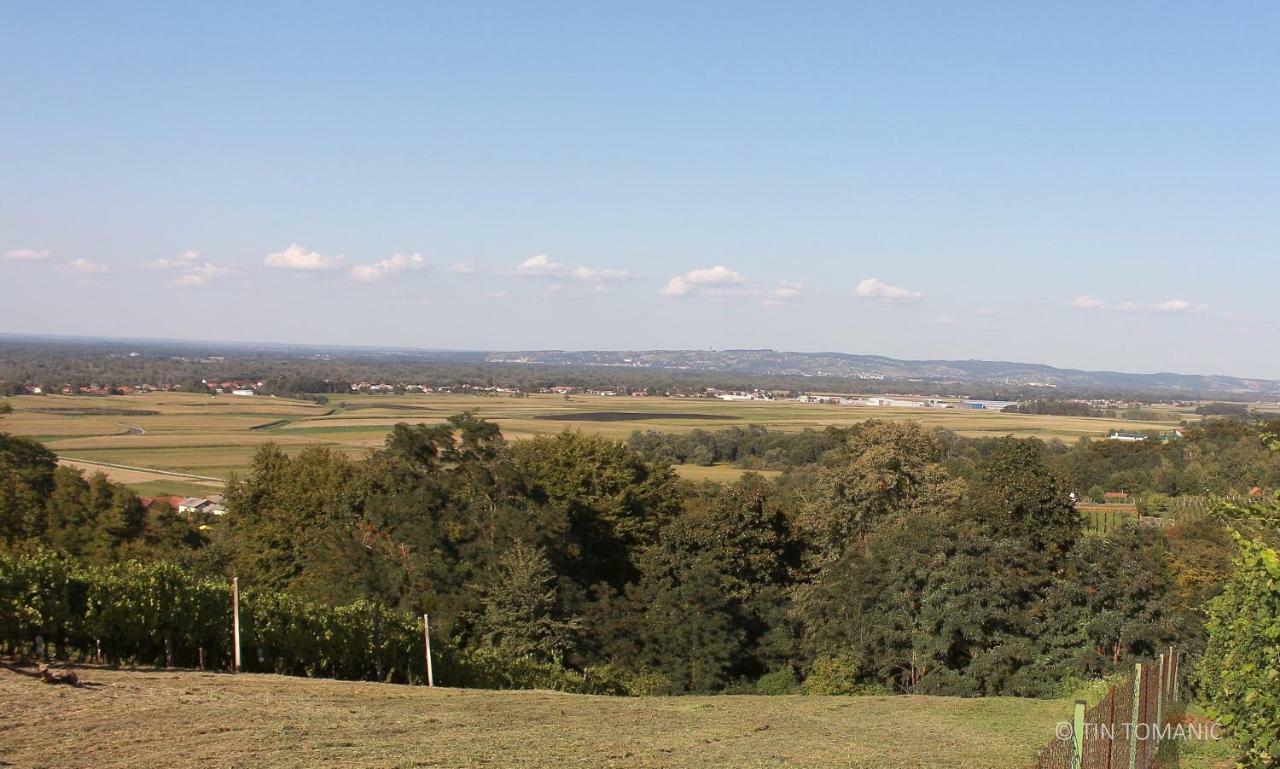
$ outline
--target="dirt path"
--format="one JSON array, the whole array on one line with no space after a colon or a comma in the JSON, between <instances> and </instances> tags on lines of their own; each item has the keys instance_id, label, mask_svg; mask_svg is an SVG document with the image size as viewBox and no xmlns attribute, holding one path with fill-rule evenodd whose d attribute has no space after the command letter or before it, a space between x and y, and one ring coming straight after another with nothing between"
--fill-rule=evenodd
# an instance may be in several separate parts
<instances>
[{"instance_id":1,"label":"dirt path","mask_svg":"<svg viewBox=\"0 0 1280 769\"><path fill-rule=\"evenodd\" d=\"M59 457L60 464L76 468L89 473L102 472L111 480L120 483L142 483L152 481L170 481L179 480L190 484L220 489L225 485L225 480L215 477L195 475L169 471L100 462L66 457Z\"/></svg>"}]
</instances>

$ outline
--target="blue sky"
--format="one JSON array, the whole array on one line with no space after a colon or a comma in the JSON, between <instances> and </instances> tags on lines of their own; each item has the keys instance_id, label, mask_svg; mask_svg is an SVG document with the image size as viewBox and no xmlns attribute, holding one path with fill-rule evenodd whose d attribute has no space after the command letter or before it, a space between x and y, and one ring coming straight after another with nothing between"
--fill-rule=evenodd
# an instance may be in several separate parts
<instances>
[{"instance_id":1,"label":"blue sky","mask_svg":"<svg viewBox=\"0 0 1280 769\"><path fill-rule=\"evenodd\" d=\"M0 3L0 331L488 349L766 347L944 358L1010 359L1077 367L1280 377L1280 304L1280 102L1274 97L1280 64L1280 6L1273 3L806 3L457 3Z\"/></svg>"}]
</instances>

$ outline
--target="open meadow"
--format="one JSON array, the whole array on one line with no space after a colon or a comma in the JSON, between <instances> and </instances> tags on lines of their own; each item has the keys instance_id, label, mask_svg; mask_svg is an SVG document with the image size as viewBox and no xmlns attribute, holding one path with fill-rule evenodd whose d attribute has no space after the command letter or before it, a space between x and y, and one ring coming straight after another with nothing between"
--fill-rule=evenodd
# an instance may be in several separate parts
<instances>
[{"instance_id":1,"label":"open meadow","mask_svg":"<svg viewBox=\"0 0 1280 769\"><path fill-rule=\"evenodd\" d=\"M246 467L256 447L271 440L291 452L316 443L357 456L381 444L389 429L398 422L436 423L467 409L498 423L509 440L572 429L623 440L634 430L684 431L760 424L771 430L793 431L850 425L869 419L909 419L969 436L1035 436L1073 441L1083 436L1104 437L1110 429L1146 430L1167 428L1195 415L1169 411L1160 422L1138 422L1119 419L1010 414L972 410L846 406L779 401L729 401L689 398L531 395L527 397L440 394L424 395L336 395L326 405L284 398L183 393L154 393L145 395L104 397L47 395L10 398L15 412L0 421L3 430L43 441L66 461L84 469L101 470L144 493L208 493L233 471ZM696 479L730 480L740 473L735 467L680 467L681 474Z\"/></svg>"},{"instance_id":2,"label":"open meadow","mask_svg":"<svg viewBox=\"0 0 1280 769\"><path fill-rule=\"evenodd\" d=\"M682 767L690 769L766 767L838 767L857 769L959 768L1020 769L1029 765L1070 706L1069 701L999 698L764 696L599 697L540 691L489 691L416 687L262 675L79 668L83 687L48 686L21 672L0 668L0 764L44 769L160 767L482 767Z\"/></svg>"}]
</instances>

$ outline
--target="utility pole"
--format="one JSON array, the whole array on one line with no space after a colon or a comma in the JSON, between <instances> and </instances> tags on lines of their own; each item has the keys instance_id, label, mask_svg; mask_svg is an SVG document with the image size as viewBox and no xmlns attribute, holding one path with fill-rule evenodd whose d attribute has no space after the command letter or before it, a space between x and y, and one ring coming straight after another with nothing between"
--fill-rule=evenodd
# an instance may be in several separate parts
<instances>
[{"instance_id":1,"label":"utility pole","mask_svg":"<svg viewBox=\"0 0 1280 769\"><path fill-rule=\"evenodd\" d=\"M429 632L429 616L425 612L423 616L424 628L424 639L427 685L434 688L434 682L431 651Z\"/></svg>"},{"instance_id":2,"label":"utility pole","mask_svg":"<svg viewBox=\"0 0 1280 769\"><path fill-rule=\"evenodd\" d=\"M234 659L234 668L235 672L240 672L241 668L240 622L238 599L238 577L233 577L232 585L233 617Z\"/></svg>"}]
</instances>

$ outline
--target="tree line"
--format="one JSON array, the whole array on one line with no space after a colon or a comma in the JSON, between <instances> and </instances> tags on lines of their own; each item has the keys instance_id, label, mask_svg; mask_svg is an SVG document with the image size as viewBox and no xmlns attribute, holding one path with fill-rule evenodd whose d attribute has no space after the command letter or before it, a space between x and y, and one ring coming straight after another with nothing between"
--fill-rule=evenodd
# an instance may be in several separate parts
<instances>
[{"instance_id":1,"label":"tree line","mask_svg":"<svg viewBox=\"0 0 1280 769\"><path fill-rule=\"evenodd\" d=\"M1225 496L1245 494L1255 487L1271 489L1280 487L1280 457L1268 450L1259 438L1260 431L1279 431L1280 422L1254 422L1232 418L1214 418L1183 429L1183 438L1167 442L1155 441L1123 442L1082 438L1071 444L1055 439L1044 443L1044 460L1080 498L1101 498L1105 491L1125 491L1136 497ZM679 434L654 430L633 431L626 445L650 462L662 464L731 464L745 469L794 470L821 463L830 452L839 452L848 440L849 430L833 426L794 432L771 431L760 424L709 430L699 428ZM938 437L943 465L952 473L968 480L1000 439L967 438L940 431Z\"/></svg>"}]
</instances>

